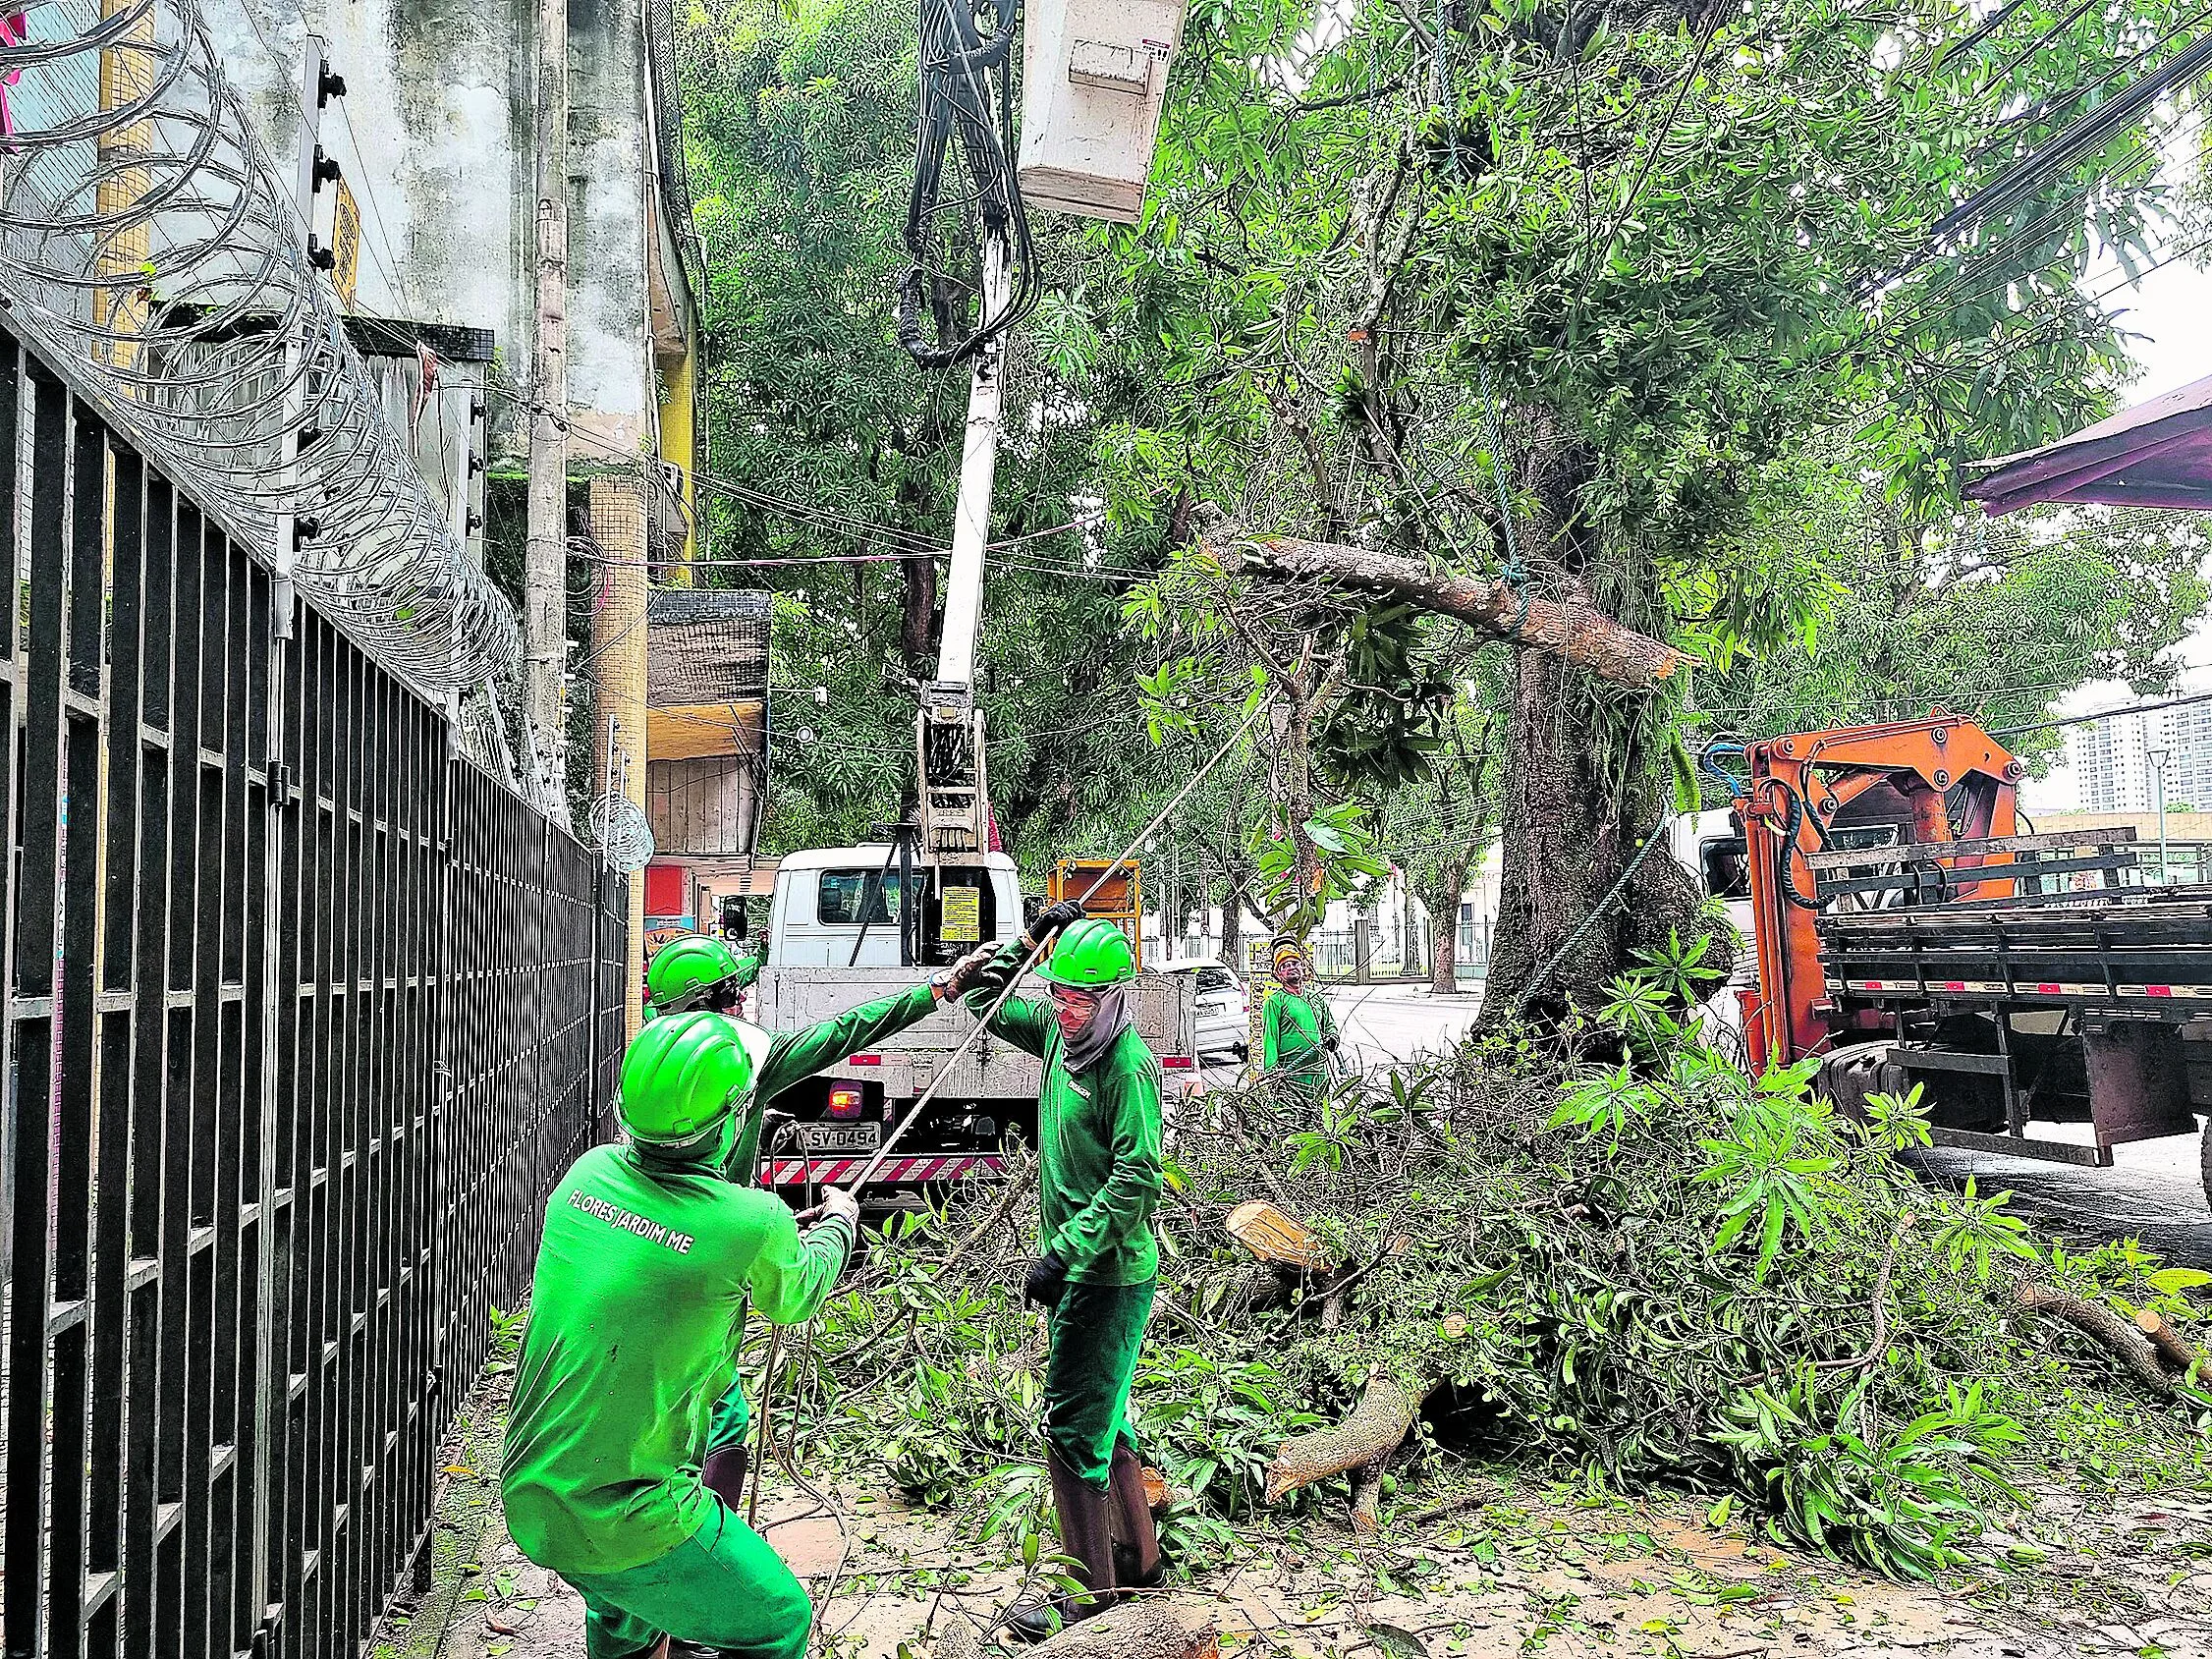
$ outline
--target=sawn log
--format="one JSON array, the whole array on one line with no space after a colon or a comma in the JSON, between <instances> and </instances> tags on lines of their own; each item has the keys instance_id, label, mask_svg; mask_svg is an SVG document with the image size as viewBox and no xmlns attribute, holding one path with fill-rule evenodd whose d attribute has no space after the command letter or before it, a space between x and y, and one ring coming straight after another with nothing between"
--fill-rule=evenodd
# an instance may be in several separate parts
<instances>
[{"instance_id":1,"label":"sawn log","mask_svg":"<svg viewBox=\"0 0 2212 1659\"><path fill-rule=\"evenodd\" d=\"M1238 537L1224 534L1204 539L1203 546L1227 567L1244 566L1272 577L1319 580L1394 596L1498 636L1555 655L1612 683L1644 688L1663 682L1693 659L1674 647L1624 626L1579 596L1563 599L1540 596L1499 579L1435 572L1414 559L1360 548L1276 536Z\"/></svg>"},{"instance_id":2,"label":"sawn log","mask_svg":"<svg viewBox=\"0 0 2212 1659\"><path fill-rule=\"evenodd\" d=\"M2156 1310L2145 1308L2137 1311L2134 1323L2148 1339L2156 1353L2162 1367L2169 1375L2180 1376L2185 1374L2200 1357L2188 1342Z\"/></svg>"},{"instance_id":3,"label":"sawn log","mask_svg":"<svg viewBox=\"0 0 2212 1659\"><path fill-rule=\"evenodd\" d=\"M1376 1464L1399 1446L1412 1426L1428 1394L1438 1385L1431 1384L1416 1397L1389 1378L1375 1377L1369 1383L1358 1405L1336 1425L1284 1439L1268 1470L1266 1497L1269 1502L1345 1470Z\"/></svg>"}]
</instances>

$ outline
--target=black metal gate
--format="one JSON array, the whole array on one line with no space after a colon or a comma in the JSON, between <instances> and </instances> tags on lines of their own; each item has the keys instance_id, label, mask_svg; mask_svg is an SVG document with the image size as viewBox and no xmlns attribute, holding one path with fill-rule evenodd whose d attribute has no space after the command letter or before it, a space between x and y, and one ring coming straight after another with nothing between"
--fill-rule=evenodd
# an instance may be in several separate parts
<instances>
[{"instance_id":1,"label":"black metal gate","mask_svg":"<svg viewBox=\"0 0 2212 1659\"><path fill-rule=\"evenodd\" d=\"M0 1521L0 1628L8 1656L354 1654L429 1525L437 1442L486 1355L489 1307L519 1295L544 1194L565 1163L599 1134L622 1039L625 895L583 848L454 751L450 720L303 604L280 641L271 577L14 338L0 332L0 555L16 604L0 684L13 856L6 868L6 1098L0 1139L6 1503Z\"/></svg>"}]
</instances>

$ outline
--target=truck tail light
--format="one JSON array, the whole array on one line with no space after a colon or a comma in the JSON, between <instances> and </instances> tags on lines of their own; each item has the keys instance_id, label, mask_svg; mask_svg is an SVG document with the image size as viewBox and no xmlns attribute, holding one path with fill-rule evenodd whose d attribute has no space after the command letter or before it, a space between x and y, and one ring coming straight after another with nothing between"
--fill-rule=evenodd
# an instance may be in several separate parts
<instances>
[{"instance_id":1,"label":"truck tail light","mask_svg":"<svg viewBox=\"0 0 2212 1659\"><path fill-rule=\"evenodd\" d=\"M861 1117L863 1103L863 1091L857 1086L842 1085L831 1087L828 1097L828 1117L837 1121L851 1121Z\"/></svg>"},{"instance_id":2,"label":"truck tail light","mask_svg":"<svg viewBox=\"0 0 2212 1659\"><path fill-rule=\"evenodd\" d=\"M1195 1070L1195 1060L1190 1056L1167 1056L1162 1058L1162 1065L1164 1070Z\"/></svg>"},{"instance_id":3,"label":"truck tail light","mask_svg":"<svg viewBox=\"0 0 2212 1659\"><path fill-rule=\"evenodd\" d=\"M880 1067L882 1063L881 1053L857 1053L849 1057L849 1064L857 1067Z\"/></svg>"}]
</instances>

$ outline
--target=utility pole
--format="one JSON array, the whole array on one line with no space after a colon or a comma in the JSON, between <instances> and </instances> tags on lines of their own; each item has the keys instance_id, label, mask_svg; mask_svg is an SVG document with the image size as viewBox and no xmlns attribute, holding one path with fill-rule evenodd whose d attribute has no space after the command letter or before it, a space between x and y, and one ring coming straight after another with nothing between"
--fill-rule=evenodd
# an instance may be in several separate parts
<instances>
[{"instance_id":1,"label":"utility pole","mask_svg":"<svg viewBox=\"0 0 2212 1659\"><path fill-rule=\"evenodd\" d=\"M525 713L529 726L532 771L549 781L548 805L565 799L565 716L568 417L566 303L568 260L568 0L539 0L536 152L535 305L525 581Z\"/></svg>"}]
</instances>

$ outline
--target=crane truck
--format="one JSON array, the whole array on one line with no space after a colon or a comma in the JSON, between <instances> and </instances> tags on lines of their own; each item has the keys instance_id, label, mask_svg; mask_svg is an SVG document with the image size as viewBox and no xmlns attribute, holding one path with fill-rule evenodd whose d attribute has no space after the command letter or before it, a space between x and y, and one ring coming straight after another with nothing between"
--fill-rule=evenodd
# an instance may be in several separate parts
<instances>
[{"instance_id":1,"label":"crane truck","mask_svg":"<svg viewBox=\"0 0 2212 1659\"><path fill-rule=\"evenodd\" d=\"M998 6L994 35L985 40L957 6L939 18L951 30L924 29L923 129L945 128L934 147L925 143L914 200L935 196L935 172L955 137L969 149L980 258L975 331L962 348L971 371L936 674L922 689L914 728L912 807L875 843L788 854L779 863L752 1014L770 1028L795 1028L911 984L916 968L942 966L980 943L1019 938L1025 918L1015 862L997 847L989 796L985 718L975 699L974 676L1002 406L1005 336L1020 314L1012 274L1028 259L1023 194L1054 209L1129 223L1137 218L1165 91L1167 60L1180 42L1185 0L1050 0L1026 7L1018 182L993 111L1007 111L1008 49L1022 7ZM764 1185L801 1191L849 1180L873 1154L967 1037L971 1017L952 1008L771 1101L760 1174ZM1041 1063L988 1035L959 1059L865 1196L872 1205L912 1208L939 1183L997 1174L1007 1137L1035 1141ZM1170 1078L1195 1080L1195 1012L1190 978L1140 972L1132 995L1134 1023ZM917 283L931 260L909 220ZM931 87L943 81L951 101L932 122ZM909 343L925 363L953 361Z\"/></svg>"},{"instance_id":2,"label":"crane truck","mask_svg":"<svg viewBox=\"0 0 2212 1659\"><path fill-rule=\"evenodd\" d=\"M1757 982L1739 991L1748 1057L1755 1069L1815 1062L1814 1087L1847 1114L1862 1114L1869 1095L1922 1089L1936 1143L2093 1167L2110 1165L2116 1145L2198 1131L2197 1112L2212 1105L2212 887L2146 884L2131 828L2023 833L2017 796L2025 765L1971 721L1942 715L1915 721L1784 736L1743 746L1746 779L1734 804L1748 877ZM2212 1129L2199 1156L2212 1196ZM2055 1135L2038 1126L2081 1126Z\"/></svg>"}]
</instances>

